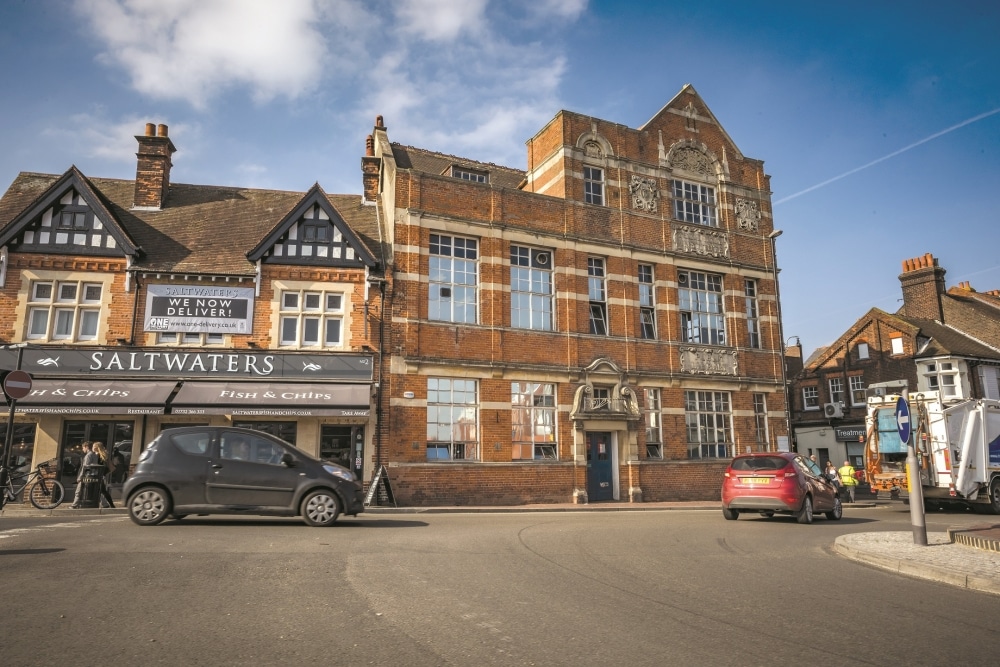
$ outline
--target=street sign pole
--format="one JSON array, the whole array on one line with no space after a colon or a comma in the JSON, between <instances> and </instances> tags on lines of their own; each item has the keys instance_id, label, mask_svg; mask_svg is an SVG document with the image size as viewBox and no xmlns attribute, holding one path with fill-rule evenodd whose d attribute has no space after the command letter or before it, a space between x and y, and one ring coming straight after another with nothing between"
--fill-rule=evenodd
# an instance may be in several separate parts
<instances>
[{"instance_id":1,"label":"street sign pole","mask_svg":"<svg viewBox=\"0 0 1000 667\"><path fill-rule=\"evenodd\" d=\"M897 404L896 417L901 439L905 440L907 447L906 470L912 531L914 544L926 546L927 542L923 497L921 479L913 440L912 421L908 401L908 389L903 389L901 398Z\"/></svg>"},{"instance_id":2,"label":"street sign pole","mask_svg":"<svg viewBox=\"0 0 1000 667\"><path fill-rule=\"evenodd\" d=\"M5 489L9 475L8 463L12 447L16 403L16 399L10 398L10 406L4 443L0 459L0 488ZM22 364L24 347L20 346L17 353L15 370L20 371ZM6 500L5 492L0 492L0 509L2 509Z\"/></svg>"}]
</instances>

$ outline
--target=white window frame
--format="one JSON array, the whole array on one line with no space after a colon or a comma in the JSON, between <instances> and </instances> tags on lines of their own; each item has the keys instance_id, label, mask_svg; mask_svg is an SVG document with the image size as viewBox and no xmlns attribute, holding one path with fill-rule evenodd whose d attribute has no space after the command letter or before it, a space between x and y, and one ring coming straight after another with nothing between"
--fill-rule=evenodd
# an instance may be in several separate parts
<instances>
[{"instance_id":1,"label":"white window frame","mask_svg":"<svg viewBox=\"0 0 1000 667\"><path fill-rule=\"evenodd\" d=\"M727 345L724 303L723 279L721 275L687 270L678 271L678 307L680 311L681 335L682 342L709 345Z\"/></svg>"},{"instance_id":2,"label":"white window frame","mask_svg":"<svg viewBox=\"0 0 1000 667\"><path fill-rule=\"evenodd\" d=\"M443 462L477 460L479 425L478 382L472 379L427 377L426 448L427 460L434 463Z\"/></svg>"},{"instance_id":3,"label":"white window frame","mask_svg":"<svg viewBox=\"0 0 1000 667\"><path fill-rule=\"evenodd\" d=\"M832 377L828 379L828 386L831 403L840 404L844 404L844 385L842 377Z\"/></svg>"},{"instance_id":4,"label":"white window frame","mask_svg":"<svg viewBox=\"0 0 1000 667\"><path fill-rule=\"evenodd\" d=\"M589 334L609 336L610 330L608 319L606 271L605 259L597 257L588 257Z\"/></svg>"},{"instance_id":5,"label":"white window frame","mask_svg":"<svg viewBox=\"0 0 1000 667\"><path fill-rule=\"evenodd\" d=\"M757 444L762 448L757 451L769 451L769 430L767 410L767 402L765 393L752 393L752 401L754 417L754 423L755 437Z\"/></svg>"},{"instance_id":6,"label":"white window frame","mask_svg":"<svg viewBox=\"0 0 1000 667\"><path fill-rule=\"evenodd\" d=\"M866 405L867 400L864 376L860 375L849 376L849 384L852 406L862 406Z\"/></svg>"},{"instance_id":7,"label":"white window frame","mask_svg":"<svg viewBox=\"0 0 1000 667\"><path fill-rule=\"evenodd\" d=\"M755 349L761 349L761 340L758 295L758 285L756 280L752 279L745 279L744 289L745 293L745 313L747 322L748 342L748 347Z\"/></svg>"},{"instance_id":8,"label":"white window frame","mask_svg":"<svg viewBox=\"0 0 1000 667\"><path fill-rule=\"evenodd\" d=\"M605 190L604 170L599 167L595 167L588 165L583 165L584 194L584 201L593 205L603 206L605 201Z\"/></svg>"},{"instance_id":9,"label":"white window frame","mask_svg":"<svg viewBox=\"0 0 1000 667\"><path fill-rule=\"evenodd\" d=\"M472 182L481 183L489 183L488 174L489 173L456 166L452 166L452 170L451 173L452 177Z\"/></svg>"},{"instance_id":10,"label":"white window frame","mask_svg":"<svg viewBox=\"0 0 1000 667\"><path fill-rule=\"evenodd\" d=\"M50 342L94 344L99 338L102 328L103 302L109 290L109 281L100 281L75 275L53 278L30 275L26 273L27 283L24 339L36 342Z\"/></svg>"},{"instance_id":11,"label":"white window frame","mask_svg":"<svg viewBox=\"0 0 1000 667\"><path fill-rule=\"evenodd\" d=\"M645 388L644 416L646 439L646 458L663 460L664 456L663 447L663 436L662 397L660 388Z\"/></svg>"},{"instance_id":12,"label":"white window frame","mask_svg":"<svg viewBox=\"0 0 1000 667\"><path fill-rule=\"evenodd\" d=\"M962 399L964 396L960 365L957 361L939 360L921 364L921 371L928 390L938 392L942 400Z\"/></svg>"},{"instance_id":13,"label":"white window frame","mask_svg":"<svg viewBox=\"0 0 1000 667\"><path fill-rule=\"evenodd\" d=\"M731 400L729 392L716 391L685 390L684 395L685 418L689 459L706 459L727 458L733 450L733 433Z\"/></svg>"},{"instance_id":14,"label":"white window frame","mask_svg":"<svg viewBox=\"0 0 1000 667\"><path fill-rule=\"evenodd\" d=\"M818 386L812 385L802 386L803 410L820 410Z\"/></svg>"},{"instance_id":15,"label":"white window frame","mask_svg":"<svg viewBox=\"0 0 1000 667\"><path fill-rule=\"evenodd\" d=\"M550 249L543 249L511 244L510 257L511 324L512 328L548 331L555 331L554 286L553 258L555 253ZM543 259L547 266L543 266Z\"/></svg>"},{"instance_id":16,"label":"white window frame","mask_svg":"<svg viewBox=\"0 0 1000 667\"><path fill-rule=\"evenodd\" d=\"M308 283L288 281L273 281L274 290L272 338L280 349L329 350L347 348L346 338L349 327L347 306L353 286L346 284L324 283ZM334 338L329 336L332 329L335 334Z\"/></svg>"},{"instance_id":17,"label":"white window frame","mask_svg":"<svg viewBox=\"0 0 1000 667\"><path fill-rule=\"evenodd\" d=\"M859 342L856 347L858 359L861 360L865 360L869 359L870 354L869 347L868 343L864 342Z\"/></svg>"},{"instance_id":18,"label":"white window frame","mask_svg":"<svg viewBox=\"0 0 1000 667\"><path fill-rule=\"evenodd\" d=\"M718 228L719 224L716 213L717 200L715 189L709 186L681 180L672 180L672 188L675 219L689 223Z\"/></svg>"},{"instance_id":19,"label":"white window frame","mask_svg":"<svg viewBox=\"0 0 1000 667\"><path fill-rule=\"evenodd\" d=\"M900 335L896 337L890 337L891 350L891 354L896 355L900 355L904 354L904 348L903 339Z\"/></svg>"},{"instance_id":20,"label":"white window frame","mask_svg":"<svg viewBox=\"0 0 1000 667\"><path fill-rule=\"evenodd\" d=\"M477 239L436 233L430 234L429 259L428 320L472 324L478 323L478 275L479 243Z\"/></svg>"},{"instance_id":21,"label":"white window frame","mask_svg":"<svg viewBox=\"0 0 1000 667\"><path fill-rule=\"evenodd\" d=\"M649 264L638 264L637 277L639 289L640 327L640 338L647 340L655 340L657 336L655 305L655 280L654 267Z\"/></svg>"},{"instance_id":22,"label":"white window frame","mask_svg":"<svg viewBox=\"0 0 1000 667\"><path fill-rule=\"evenodd\" d=\"M512 460L558 461L557 432L557 398L556 385L551 383L519 382L511 382Z\"/></svg>"},{"instance_id":23,"label":"white window frame","mask_svg":"<svg viewBox=\"0 0 1000 667\"><path fill-rule=\"evenodd\" d=\"M183 346L200 347L221 346L225 344L225 335L221 333L183 332L160 332L156 334L155 345L172 346Z\"/></svg>"}]
</instances>

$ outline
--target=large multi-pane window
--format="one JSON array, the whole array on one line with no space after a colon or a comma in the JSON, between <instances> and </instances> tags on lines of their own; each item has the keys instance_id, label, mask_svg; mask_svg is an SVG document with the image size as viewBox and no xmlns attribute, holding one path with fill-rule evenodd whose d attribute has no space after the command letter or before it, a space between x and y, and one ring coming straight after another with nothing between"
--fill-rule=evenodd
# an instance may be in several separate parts
<instances>
[{"instance_id":1,"label":"large multi-pane window","mask_svg":"<svg viewBox=\"0 0 1000 667\"><path fill-rule=\"evenodd\" d=\"M604 259L591 257L588 260L588 282L589 314L589 328L591 334L608 335L607 316L607 298L605 268Z\"/></svg>"},{"instance_id":2,"label":"large multi-pane window","mask_svg":"<svg viewBox=\"0 0 1000 667\"><path fill-rule=\"evenodd\" d=\"M818 386L805 386L802 388L803 402L803 408L806 410L819 410L818 390Z\"/></svg>"},{"instance_id":3,"label":"large multi-pane window","mask_svg":"<svg viewBox=\"0 0 1000 667\"><path fill-rule=\"evenodd\" d=\"M714 227L718 226L716 214L716 201L715 190L711 187L678 180L672 181L675 218L685 222Z\"/></svg>"},{"instance_id":4,"label":"large multi-pane window","mask_svg":"<svg viewBox=\"0 0 1000 667\"><path fill-rule=\"evenodd\" d=\"M102 283L80 281L34 281L30 286L28 309L28 325L27 338L31 340L55 340L69 342L93 341L97 339L103 289Z\"/></svg>"},{"instance_id":5,"label":"large multi-pane window","mask_svg":"<svg viewBox=\"0 0 1000 667\"><path fill-rule=\"evenodd\" d=\"M512 460L556 459L556 398L555 385L547 383L513 382L511 386L512 444Z\"/></svg>"},{"instance_id":6,"label":"large multi-pane window","mask_svg":"<svg viewBox=\"0 0 1000 667\"><path fill-rule=\"evenodd\" d=\"M663 436L662 429L661 396L659 388L645 388L645 406L644 410L647 458L658 459L663 459Z\"/></svg>"},{"instance_id":7,"label":"large multi-pane window","mask_svg":"<svg viewBox=\"0 0 1000 667\"><path fill-rule=\"evenodd\" d=\"M603 205L604 201L604 177L603 170L599 168L583 166L584 182L584 188L585 202L598 205Z\"/></svg>"},{"instance_id":8,"label":"large multi-pane window","mask_svg":"<svg viewBox=\"0 0 1000 667\"><path fill-rule=\"evenodd\" d=\"M477 323L477 269L478 249L477 240L438 234L430 234L429 286L429 319L453 322L468 323Z\"/></svg>"},{"instance_id":9,"label":"large multi-pane window","mask_svg":"<svg viewBox=\"0 0 1000 667\"><path fill-rule=\"evenodd\" d=\"M638 269L640 319L640 334L643 339L656 339L654 281L653 266L645 264L639 264Z\"/></svg>"},{"instance_id":10,"label":"large multi-pane window","mask_svg":"<svg viewBox=\"0 0 1000 667\"><path fill-rule=\"evenodd\" d=\"M725 325L723 305L722 276L692 271L680 271L678 275L681 336L683 342L722 345L726 344Z\"/></svg>"},{"instance_id":11,"label":"large multi-pane window","mask_svg":"<svg viewBox=\"0 0 1000 667\"><path fill-rule=\"evenodd\" d=\"M428 378L427 393L427 437L426 452L428 461L467 460L475 460L477 456L478 432L478 411L477 384L475 380L443 378Z\"/></svg>"},{"instance_id":12,"label":"large multi-pane window","mask_svg":"<svg viewBox=\"0 0 1000 667\"><path fill-rule=\"evenodd\" d=\"M843 380L839 377L829 378L828 383L831 403L838 404L844 403L844 397Z\"/></svg>"},{"instance_id":13,"label":"large multi-pane window","mask_svg":"<svg viewBox=\"0 0 1000 667\"><path fill-rule=\"evenodd\" d=\"M725 458L730 450L732 439L730 397L728 392L702 391L685 391L685 417L687 430L688 452L689 458Z\"/></svg>"},{"instance_id":14,"label":"large multi-pane window","mask_svg":"<svg viewBox=\"0 0 1000 667\"><path fill-rule=\"evenodd\" d=\"M752 395L755 438L758 447L758 451L767 451L769 441L767 419L766 395L762 393L755 393Z\"/></svg>"},{"instance_id":15,"label":"large multi-pane window","mask_svg":"<svg viewBox=\"0 0 1000 667\"><path fill-rule=\"evenodd\" d=\"M748 278L745 282L745 297L746 315L748 335L748 346L752 348L761 348L759 313L757 295L757 281Z\"/></svg>"},{"instance_id":16,"label":"large multi-pane window","mask_svg":"<svg viewBox=\"0 0 1000 667\"><path fill-rule=\"evenodd\" d=\"M284 347L304 347L330 348L343 347L344 292L336 291L302 289L304 290L283 290L280 294L280 345Z\"/></svg>"},{"instance_id":17,"label":"large multi-pane window","mask_svg":"<svg viewBox=\"0 0 1000 667\"><path fill-rule=\"evenodd\" d=\"M511 325L515 328L542 330L553 330L553 296L554 290L551 251L519 246L511 246Z\"/></svg>"},{"instance_id":18,"label":"large multi-pane window","mask_svg":"<svg viewBox=\"0 0 1000 667\"><path fill-rule=\"evenodd\" d=\"M857 406L866 405L866 395L864 377L860 375L849 376L849 379L852 405Z\"/></svg>"}]
</instances>

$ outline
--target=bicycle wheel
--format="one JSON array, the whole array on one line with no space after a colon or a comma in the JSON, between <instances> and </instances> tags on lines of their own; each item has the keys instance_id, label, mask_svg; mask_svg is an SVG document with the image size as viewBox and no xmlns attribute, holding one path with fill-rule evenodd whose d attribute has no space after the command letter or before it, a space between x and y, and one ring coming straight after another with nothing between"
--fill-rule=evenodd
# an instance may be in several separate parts
<instances>
[{"instance_id":1,"label":"bicycle wheel","mask_svg":"<svg viewBox=\"0 0 1000 667\"><path fill-rule=\"evenodd\" d=\"M61 504L64 498L64 487L60 482L50 479L40 479L33 484L29 491L29 498L32 505L39 509L52 509Z\"/></svg>"}]
</instances>

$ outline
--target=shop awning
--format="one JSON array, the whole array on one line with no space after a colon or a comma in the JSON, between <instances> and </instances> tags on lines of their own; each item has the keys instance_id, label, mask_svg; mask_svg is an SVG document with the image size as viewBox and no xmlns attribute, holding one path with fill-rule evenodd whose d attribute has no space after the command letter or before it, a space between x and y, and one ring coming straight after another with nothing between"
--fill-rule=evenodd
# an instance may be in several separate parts
<instances>
[{"instance_id":1,"label":"shop awning","mask_svg":"<svg viewBox=\"0 0 1000 667\"><path fill-rule=\"evenodd\" d=\"M177 381L132 381L83 379L75 380L33 379L31 392L26 397L16 400L16 413L73 415L104 414L130 415L163 414L167 400L177 385Z\"/></svg>"},{"instance_id":2,"label":"shop awning","mask_svg":"<svg viewBox=\"0 0 1000 667\"><path fill-rule=\"evenodd\" d=\"M243 382L205 382L189 381L184 383L170 405L170 414L181 415L227 414L238 416L369 416L371 410L370 399L371 384L310 384Z\"/></svg>"}]
</instances>

